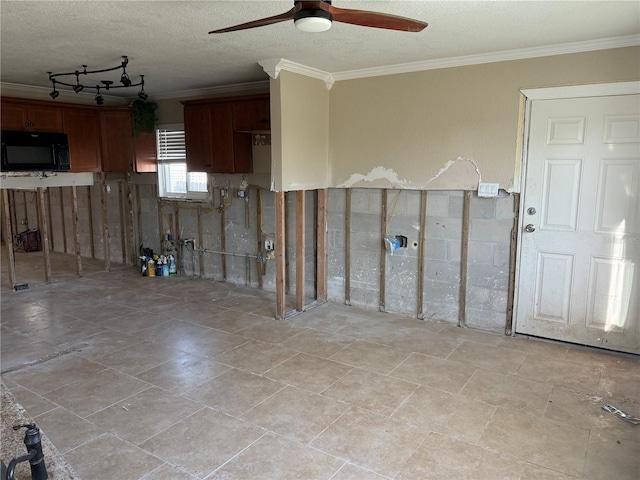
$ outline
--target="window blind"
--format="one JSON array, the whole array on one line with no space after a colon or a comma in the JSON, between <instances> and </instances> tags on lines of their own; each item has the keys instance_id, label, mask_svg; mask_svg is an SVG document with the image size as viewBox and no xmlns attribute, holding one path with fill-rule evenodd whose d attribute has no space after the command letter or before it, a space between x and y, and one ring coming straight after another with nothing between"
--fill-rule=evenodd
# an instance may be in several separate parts
<instances>
[{"instance_id":1,"label":"window blind","mask_svg":"<svg viewBox=\"0 0 640 480\"><path fill-rule=\"evenodd\" d=\"M186 158L185 133L184 130L158 129L157 132L158 157L158 162L165 163L185 162Z\"/></svg>"}]
</instances>

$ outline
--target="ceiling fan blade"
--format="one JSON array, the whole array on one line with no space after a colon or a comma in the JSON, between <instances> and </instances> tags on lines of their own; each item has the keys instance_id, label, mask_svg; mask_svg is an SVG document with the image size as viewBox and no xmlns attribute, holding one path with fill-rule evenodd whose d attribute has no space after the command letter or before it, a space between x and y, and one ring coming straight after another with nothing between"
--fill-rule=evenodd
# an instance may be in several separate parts
<instances>
[{"instance_id":1,"label":"ceiling fan blade","mask_svg":"<svg viewBox=\"0 0 640 480\"><path fill-rule=\"evenodd\" d=\"M221 29L208 32L210 34L223 33L259 27L273 24L293 19L296 12L302 8L297 3L292 9L282 14L249 22Z\"/></svg>"},{"instance_id":2,"label":"ceiling fan blade","mask_svg":"<svg viewBox=\"0 0 640 480\"><path fill-rule=\"evenodd\" d=\"M429 25L426 22L399 16L389 14L360 10L339 8L328 5L327 9L332 15L334 21L356 25L409 32L420 32Z\"/></svg>"}]
</instances>

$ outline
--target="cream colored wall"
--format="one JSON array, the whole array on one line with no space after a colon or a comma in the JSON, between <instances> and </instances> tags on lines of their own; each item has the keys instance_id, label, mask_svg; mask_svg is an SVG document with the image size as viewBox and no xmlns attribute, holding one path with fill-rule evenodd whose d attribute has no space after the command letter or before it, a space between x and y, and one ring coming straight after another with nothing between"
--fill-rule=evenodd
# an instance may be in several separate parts
<instances>
[{"instance_id":1,"label":"cream colored wall","mask_svg":"<svg viewBox=\"0 0 640 480\"><path fill-rule=\"evenodd\" d=\"M385 76L336 82L330 93L330 187L377 187L451 189L476 189L479 181L497 183L504 189L514 190L514 178L519 171L518 138L520 88L639 80L640 76L640 46L617 49Z\"/></svg>"},{"instance_id":2,"label":"cream colored wall","mask_svg":"<svg viewBox=\"0 0 640 480\"><path fill-rule=\"evenodd\" d=\"M274 175L274 186L276 190L307 190L328 187L329 129L329 93L323 81L283 70L276 81L272 81L271 99L272 111L272 167L277 166L273 173L279 172L280 178ZM278 88L278 94L274 95L274 88Z\"/></svg>"}]
</instances>

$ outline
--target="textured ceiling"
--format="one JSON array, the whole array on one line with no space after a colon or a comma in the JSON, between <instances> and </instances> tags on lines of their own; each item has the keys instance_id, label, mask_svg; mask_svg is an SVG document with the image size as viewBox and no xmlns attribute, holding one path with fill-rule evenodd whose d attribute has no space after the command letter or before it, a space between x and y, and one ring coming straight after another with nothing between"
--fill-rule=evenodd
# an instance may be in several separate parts
<instances>
[{"instance_id":1,"label":"textured ceiling","mask_svg":"<svg viewBox=\"0 0 640 480\"><path fill-rule=\"evenodd\" d=\"M119 65L121 55L128 55L130 60L127 70L135 82L139 74L145 74L146 90L151 96L268 79L256 62L264 59L281 58L333 73L414 62L420 62L470 55L630 36L640 34L640 1L586 1L363 1L333 0L333 6L371 10L416 18L430 24L422 33L396 32L335 23L329 31L313 34L300 32L289 22L238 32L208 36L208 31L282 13L292 8L293 1L3 1L0 12L1 81L6 84L50 87L46 72L74 71L86 63L91 70ZM123 90L111 92L131 96L131 91Z\"/></svg>"}]
</instances>

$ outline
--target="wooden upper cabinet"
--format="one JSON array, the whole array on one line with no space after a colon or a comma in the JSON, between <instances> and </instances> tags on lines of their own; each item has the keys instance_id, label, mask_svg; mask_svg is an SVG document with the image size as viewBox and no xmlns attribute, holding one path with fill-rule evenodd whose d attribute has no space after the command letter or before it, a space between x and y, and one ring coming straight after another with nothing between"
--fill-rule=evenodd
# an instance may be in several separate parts
<instances>
[{"instance_id":1,"label":"wooden upper cabinet","mask_svg":"<svg viewBox=\"0 0 640 480\"><path fill-rule=\"evenodd\" d=\"M252 144L250 131L265 131L270 129L269 112L269 95L258 95L256 96L208 99L184 102L184 118L187 164L187 171L202 171L210 173L252 173Z\"/></svg>"},{"instance_id":2,"label":"wooden upper cabinet","mask_svg":"<svg viewBox=\"0 0 640 480\"><path fill-rule=\"evenodd\" d=\"M101 151L100 128L100 120L99 111L92 107L64 107L63 111L64 123L64 132L67 133L69 140L69 149L71 165L70 172L97 172L101 171Z\"/></svg>"},{"instance_id":3,"label":"wooden upper cabinet","mask_svg":"<svg viewBox=\"0 0 640 480\"><path fill-rule=\"evenodd\" d=\"M211 122L210 109L209 105L189 105L184 107L184 118L185 138L187 170L197 172L212 172L211 135Z\"/></svg>"},{"instance_id":4,"label":"wooden upper cabinet","mask_svg":"<svg viewBox=\"0 0 640 480\"><path fill-rule=\"evenodd\" d=\"M155 133L142 131L134 139L135 163L135 171L139 173L156 172L157 170L157 152L156 137Z\"/></svg>"},{"instance_id":5,"label":"wooden upper cabinet","mask_svg":"<svg viewBox=\"0 0 640 480\"><path fill-rule=\"evenodd\" d=\"M63 122L62 107L55 105L45 105L36 101L32 101L16 99L2 99L1 112L1 129L6 130L22 131L63 132Z\"/></svg>"},{"instance_id":6,"label":"wooden upper cabinet","mask_svg":"<svg viewBox=\"0 0 640 480\"><path fill-rule=\"evenodd\" d=\"M270 130L270 105L268 97L267 99L241 100L233 102L233 130L238 132L266 131Z\"/></svg>"},{"instance_id":7,"label":"wooden upper cabinet","mask_svg":"<svg viewBox=\"0 0 640 480\"><path fill-rule=\"evenodd\" d=\"M133 122L131 110L127 107L120 108L116 107L107 107L100 111L101 129L102 161L102 171L107 172L131 172L135 171L135 167L134 162L135 158L133 136Z\"/></svg>"}]
</instances>

